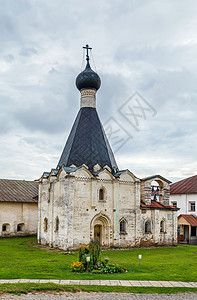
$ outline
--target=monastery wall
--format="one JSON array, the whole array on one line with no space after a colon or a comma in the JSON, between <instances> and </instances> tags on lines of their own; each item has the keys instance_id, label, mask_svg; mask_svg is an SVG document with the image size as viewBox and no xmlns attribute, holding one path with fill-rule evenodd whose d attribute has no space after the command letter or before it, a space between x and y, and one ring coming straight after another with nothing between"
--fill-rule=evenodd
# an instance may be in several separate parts
<instances>
[{"instance_id":1,"label":"monastery wall","mask_svg":"<svg viewBox=\"0 0 197 300\"><path fill-rule=\"evenodd\" d=\"M38 207L37 203L24 203L4 202L0 202L0 230L1 228L0 235L1 237L12 236L22 236L33 235L37 233L37 215Z\"/></svg>"}]
</instances>

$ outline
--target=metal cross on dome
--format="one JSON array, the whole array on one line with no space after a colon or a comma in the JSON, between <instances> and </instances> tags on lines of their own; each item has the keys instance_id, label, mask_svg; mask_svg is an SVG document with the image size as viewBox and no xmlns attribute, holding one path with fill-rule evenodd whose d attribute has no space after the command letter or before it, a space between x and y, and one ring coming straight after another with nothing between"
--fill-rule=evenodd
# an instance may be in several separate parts
<instances>
[{"instance_id":1,"label":"metal cross on dome","mask_svg":"<svg viewBox=\"0 0 197 300\"><path fill-rule=\"evenodd\" d=\"M89 57L88 50L91 50L93 48L89 47L88 43L85 47L82 47L87 50L86 56L86 60L89 61Z\"/></svg>"}]
</instances>

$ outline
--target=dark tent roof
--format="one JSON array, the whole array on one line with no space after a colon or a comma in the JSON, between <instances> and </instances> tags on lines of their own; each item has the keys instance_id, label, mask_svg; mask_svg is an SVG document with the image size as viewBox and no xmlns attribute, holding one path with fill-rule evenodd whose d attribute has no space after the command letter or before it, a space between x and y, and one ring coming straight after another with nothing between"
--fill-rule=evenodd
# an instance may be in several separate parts
<instances>
[{"instance_id":1,"label":"dark tent roof","mask_svg":"<svg viewBox=\"0 0 197 300\"><path fill-rule=\"evenodd\" d=\"M59 168L63 166L68 167L73 164L78 167L84 164L88 166L91 172L94 165L99 164L102 168L107 164L111 169L115 168L118 169L114 156L97 113L96 108L86 107L82 107L77 116L63 151L61 156L57 167Z\"/></svg>"}]
</instances>

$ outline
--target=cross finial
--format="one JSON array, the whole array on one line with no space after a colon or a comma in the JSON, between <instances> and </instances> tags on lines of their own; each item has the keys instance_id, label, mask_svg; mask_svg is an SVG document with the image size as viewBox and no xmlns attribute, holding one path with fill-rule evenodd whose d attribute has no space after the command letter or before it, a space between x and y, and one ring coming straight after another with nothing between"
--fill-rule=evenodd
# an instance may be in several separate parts
<instances>
[{"instance_id":1,"label":"cross finial","mask_svg":"<svg viewBox=\"0 0 197 300\"><path fill-rule=\"evenodd\" d=\"M82 47L87 50L86 56L86 60L89 61L89 57L88 50L91 50L93 48L89 47L88 43L85 47Z\"/></svg>"}]
</instances>

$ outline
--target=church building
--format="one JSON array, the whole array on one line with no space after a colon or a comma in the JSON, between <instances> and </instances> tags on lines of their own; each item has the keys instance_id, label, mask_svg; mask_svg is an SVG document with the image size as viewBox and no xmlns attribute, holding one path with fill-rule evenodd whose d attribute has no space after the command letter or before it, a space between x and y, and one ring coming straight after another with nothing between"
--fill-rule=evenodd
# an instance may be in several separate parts
<instances>
[{"instance_id":1,"label":"church building","mask_svg":"<svg viewBox=\"0 0 197 300\"><path fill-rule=\"evenodd\" d=\"M90 242L90 240L98 240L103 247L126 247L152 245L173 245L177 243L177 208L169 205L170 187L170 181L159 175L152 176L140 179L127 169L120 171L96 110L96 94L101 84L100 76L92 70L89 61L89 45L85 46L87 53L86 57L87 63L85 69L76 77L76 85L81 95L80 108L56 168L48 172L44 172L39 181L38 224L38 242L63 249L71 249ZM156 188L152 183L156 183Z\"/></svg>"}]
</instances>

